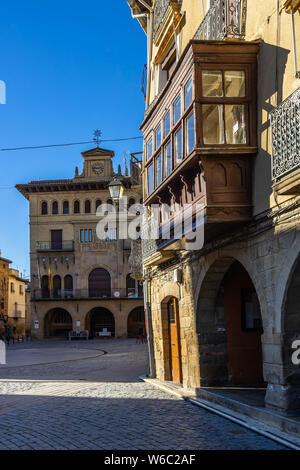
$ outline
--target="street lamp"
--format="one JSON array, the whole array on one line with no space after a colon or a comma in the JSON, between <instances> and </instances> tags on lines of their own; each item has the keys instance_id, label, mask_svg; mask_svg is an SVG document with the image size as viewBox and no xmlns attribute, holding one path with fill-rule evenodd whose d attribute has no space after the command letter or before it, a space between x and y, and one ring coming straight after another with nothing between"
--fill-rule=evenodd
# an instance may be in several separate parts
<instances>
[{"instance_id":1,"label":"street lamp","mask_svg":"<svg viewBox=\"0 0 300 470\"><path fill-rule=\"evenodd\" d=\"M124 187L121 181L115 177L114 178L111 182L110 182L108 186L111 198L116 205L119 205L119 202L122 197L124 191Z\"/></svg>"}]
</instances>

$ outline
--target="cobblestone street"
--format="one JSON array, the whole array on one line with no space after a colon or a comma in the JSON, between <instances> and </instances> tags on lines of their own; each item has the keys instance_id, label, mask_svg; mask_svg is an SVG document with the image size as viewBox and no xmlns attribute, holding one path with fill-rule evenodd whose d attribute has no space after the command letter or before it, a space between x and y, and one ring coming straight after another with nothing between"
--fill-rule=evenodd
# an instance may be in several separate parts
<instances>
[{"instance_id":1,"label":"cobblestone street","mask_svg":"<svg viewBox=\"0 0 300 470\"><path fill-rule=\"evenodd\" d=\"M138 381L138 376L145 374L147 359L146 345L136 344L135 340L100 340L85 342L74 342L54 341L32 342L10 346L7 355L7 366L0 365L0 449L92 449L121 450L125 449L190 450L213 449L284 449L280 445L203 409L194 406L146 383Z\"/></svg>"}]
</instances>

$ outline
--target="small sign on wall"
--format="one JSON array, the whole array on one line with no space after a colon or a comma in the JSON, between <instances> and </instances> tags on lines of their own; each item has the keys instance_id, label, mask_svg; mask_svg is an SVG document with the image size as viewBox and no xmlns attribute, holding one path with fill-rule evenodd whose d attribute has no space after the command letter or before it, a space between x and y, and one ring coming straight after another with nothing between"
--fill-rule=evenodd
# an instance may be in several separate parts
<instances>
[{"instance_id":1,"label":"small sign on wall","mask_svg":"<svg viewBox=\"0 0 300 470\"><path fill-rule=\"evenodd\" d=\"M34 327L35 329L39 329L39 322L40 321L36 320L34 322Z\"/></svg>"}]
</instances>

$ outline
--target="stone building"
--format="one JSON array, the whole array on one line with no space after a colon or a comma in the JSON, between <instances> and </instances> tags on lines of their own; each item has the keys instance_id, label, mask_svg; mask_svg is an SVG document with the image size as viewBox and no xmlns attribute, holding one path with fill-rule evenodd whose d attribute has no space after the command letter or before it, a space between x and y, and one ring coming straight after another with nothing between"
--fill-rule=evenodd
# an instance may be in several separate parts
<instances>
[{"instance_id":1,"label":"stone building","mask_svg":"<svg viewBox=\"0 0 300 470\"><path fill-rule=\"evenodd\" d=\"M8 291L8 323L11 329L12 334L14 338L21 337L25 338L25 328L26 316L29 316L28 306L26 306L26 292L28 281L20 276L18 269L9 268L9 273L8 284L9 282Z\"/></svg>"},{"instance_id":2,"label":"stone building","mask_svg":"<svg viewBox=\"0 0 300 470\"><path fill-rule=\"evenodd\" d=\"M144 327L143 293L141 284L132 278L128 261L131 253L131 241L118 239L118 227L107 230L105 239L98 239L96 228L100 218L96 213L106 204L112 204L109 186L115 176L121 183L129 206L139 202L142 196L137 165L131 160L131 176L121 174L120 166L118 173L114 172L112 160L115 152L97 147L82 153L84 166L82 174L76 169L74 178L61 180L34 181L27 184L20 184L15 187L29 200L30 220L31 308L31 333L33 338L65 337L70 330L88 330L91 338L108 335L115 337L135 337L139 329Z\"/></svg>"},{"instance_id":3,"label":"stone building","mask_svg":"<svg viewBox=\"0 0 300 470\"><path fill-rule=\"evenodd\" d=\"M7 321L8 315L8 302L9 280L9 265L13 262L1 256L1 251L0 253L0 321L1 337L3 334L5 325Z\"/></svg>"},{"instance_id":4,"label":"stone building","mask_svg":"<svg viewBox=\"0 0 300 470\"><path fill-rule=\"evenodd\" d=\"M300 336L300 221L299 217L300 169L300 6L299 0L278 1L242 0L128 0L132 15L138 19L148 38L147 79L144 87L146 107L144 120L141 126L144 137L144 202L146 206L165 203L170 207L170 212L161 215L158 239L143 241L143 258L147 311L153 360L152 375L161 380L174 382L200 393L205 387L259 385L264 392L264 406L283 412L300 413L299 366L292 362L294 340ZM192 205L195 230L197 203L204 209L204 246L196 250L187 249L185 235L178 239L174 234L176 216L186 204ZM164 238L165 229L170 226L170 237Z\"/></svg>"}]
</instances>

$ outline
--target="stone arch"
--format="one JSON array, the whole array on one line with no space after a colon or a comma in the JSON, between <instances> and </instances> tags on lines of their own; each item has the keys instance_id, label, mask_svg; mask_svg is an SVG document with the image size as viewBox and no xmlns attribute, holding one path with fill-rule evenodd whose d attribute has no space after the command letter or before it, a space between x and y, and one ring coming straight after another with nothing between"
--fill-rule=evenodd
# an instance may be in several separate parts
<instances>
[{"instance_id":1,"label":"stone arch","mask_svg":"<svg viewBox=\"0 0 300 470\"><path fill-rule=\"evenodd\" d=\"M44 334L45 338L57 337L58 338L63 338L67 337L69 331L71 331L73 327L73 322L72 317L68 311L64 309L60 308L54 308L49 310L45 316L44 321Z\"/></svg>"},{"instance_id":2,"label":"stone arch","mask_svg":"<svg viewBox=\"0 0 300 470\"><path fill-rule=\"evenodd\" d=\"M206 272L200 290L197 304L196 327L198 338L200 365L200 386L210 386L226 384L237 384L263 383L263 367L261 335L262 331L262 323L261 310L257 293L250 275L241 263L232 257L226 257L215 260Z\"/></svg>"},{"instance_id":3,"label":"stone arch","mask_svg":"<svg viewBox=\"0 0 300 470\"><path fill-rule=\"evenodd\" d=\"M140 306L136 307L129 313L127 321L127 334L128 338L137 338L141 330L145 335L145 313L144 308L143 306Z\"/></svg>"},{"instance_id":4,"label":"stone arch","mask_svg":"<svg viewBox=\"0 0 300 470\"><path fill-rule=\"evenodd\" d=\"M85 322L85 326L88 331L91 338L97 337L101 337L100 332L103 336L107 333L109 337L115 337L115 317L113 313L109 309L102 307L95 307L89 311L86 316Z\"/></svg>"}]
</instances>

